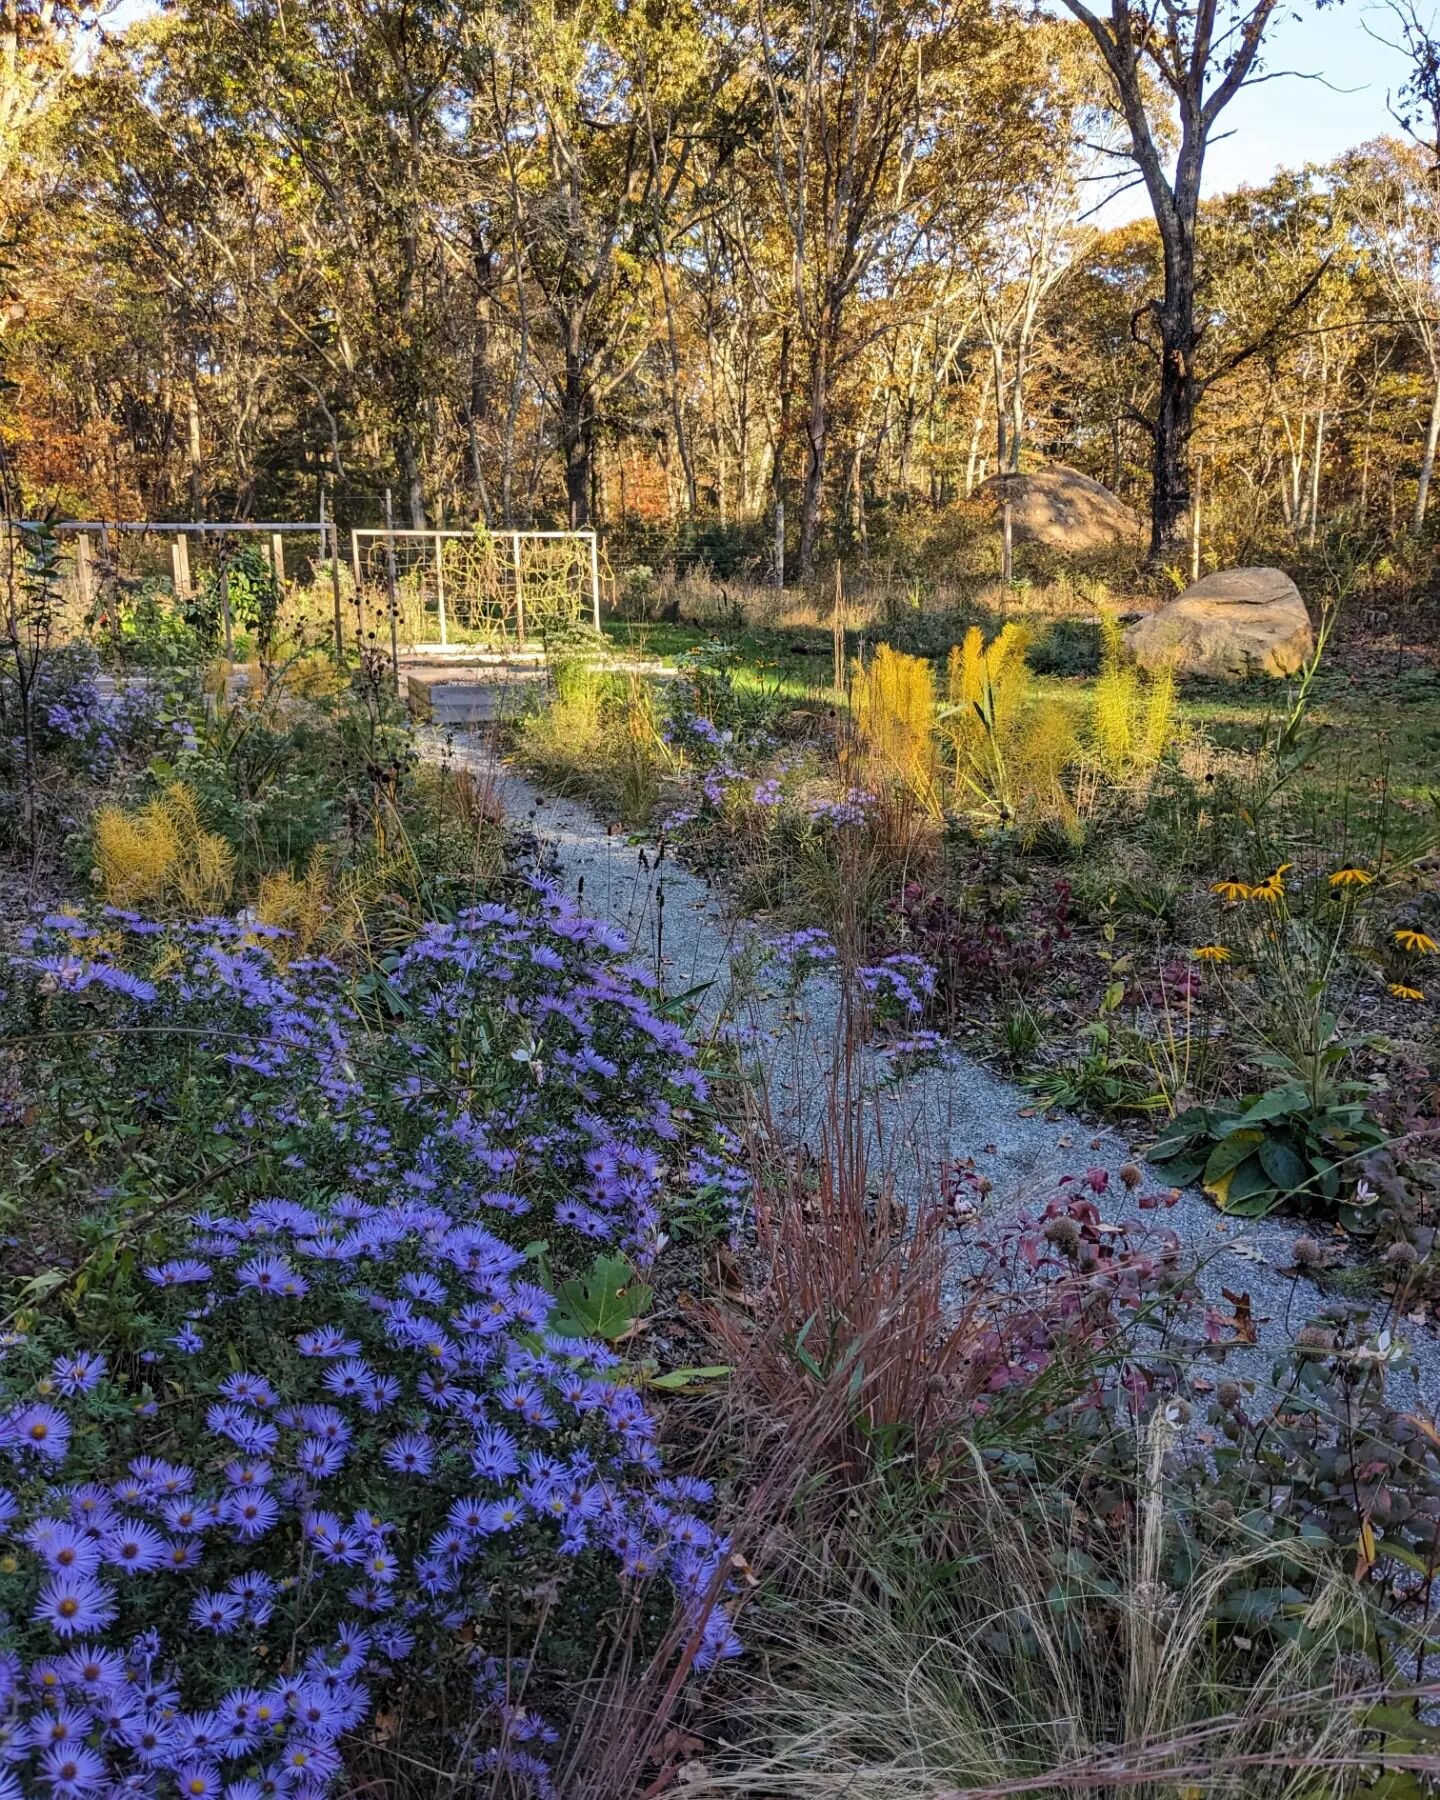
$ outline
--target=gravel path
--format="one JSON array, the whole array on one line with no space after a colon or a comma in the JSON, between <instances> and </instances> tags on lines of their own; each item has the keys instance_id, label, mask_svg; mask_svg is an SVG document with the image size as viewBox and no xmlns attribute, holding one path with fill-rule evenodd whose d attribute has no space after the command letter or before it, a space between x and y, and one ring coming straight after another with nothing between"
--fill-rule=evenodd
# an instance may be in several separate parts
<instances>
[{"instance_id":1,"label":"gravel path","mask_svg":"<svg viewBox=\"0 0 1440 1800\"><path fill-rule=\"evenodd\" d=\"M449 754L490 781L508 816L533 827L552 856L561 886L590 912L622 928L669 995L695 994L699 1030L738 1030L780 1128L791 1141L815 1145L821 1125L837 1033L838 987L825 976L810 976L797 997L755 974L764 957L766 926L737 918L711 884L618 827L607 827L583 804L550 797L500 761L487 739L469 735L451 740ZM1037 1108L1032 1097L961 1051L951 1050L938 1062L896 1076L876 1057L865 1058L870 1170L887 1173L906 1208L934 1197L942 1163L968 1157L991 1184L979 1229L988 1233L1014 1215L1044 1207L1061 1177L1099 1165L1114 1175L1133 1156L1133 1144L1115 1131ZM1323 1301L1311 1283L1292 1272L1291 1245L1307 1228L1284 1220L1230 1221L1193 1188L1155 1218L1174 1231L1198 1265L1204 1292L1228 1312L1222 1289L1249 1295L1262 1349L1246 1357L1244 1373L1264 1381L1272 1354ZM1391 1376L1393 1398L1433 1413L1440 1404L1440 1339L1427 1327L1407 1327L1418 1364L1418 1384L1402 1371ZM964 1249L957 1248L957 1278L963 1274ZM1146 1187L1167 1186L1157 1174Z\"/></svg>"}]
</instances>

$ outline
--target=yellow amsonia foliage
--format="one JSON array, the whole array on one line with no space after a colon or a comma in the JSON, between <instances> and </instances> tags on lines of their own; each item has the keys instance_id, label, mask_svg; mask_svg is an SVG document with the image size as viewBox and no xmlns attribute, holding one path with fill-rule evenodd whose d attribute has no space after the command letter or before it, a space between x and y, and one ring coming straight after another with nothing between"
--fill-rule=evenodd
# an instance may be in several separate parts
<instances>
[{"instance_id":1,"label":"yellow amsonia foliage","mask_svg":"<svg viewBox=\"0 0 1440 1800\"><path fill-rule=\"evenodd\" d=\"M392 889L403 870L403 857L380 855L336 877L327 850L318 846L310 857L302 877L285 870L272 872L262 877L250 916L259 924L283 929L288 936L270 941L270 956L282 967L295 958L321 952L332 954L356 942L365 932L368 911Z\"/></svg>"},{"instance_id":2,"label":"yellow amsonia foliage","mask_svg":"<svg viewBox=\"0 0 1440 1800\"><path fill-rule=\"evenodd\" d=\"M303 876L299 878L286 869L263 875L252 910L257 923L285 930L290 936L274 943L272 953L282 965L295 956L306 956L313 950L325 931L334 908L328 859L323 849L317 847L310 858Z\"/></svg>"},{"instance_id":3,"label":"yellow amsonia foliage","mask_svg":"<svg viewBox=\"0 0 1440 1800\"><path fill-rule=\"evenodd\" d=\"M95 857L107 902L118 906L170 905L187 912L209 911L228 897L234 880L234 855L224 839L204 829L193 790L177 781L156 799L134 810L108 804L97 812L94 828Z\"/></svg>"},{"instance_id":4,"label":"yellow amsonia foliage","mask_svg":"<svg viewBox=\"0 0 1440 1800\"><path fill-rule=\"evenodd\" d=\"M1174 679L1172 671L1164 669L1144 680L1138 667L1126 657L1122 627L1113 615L1101 614L1102 661L1093 696L1092 735L1094 753L1104 774L1114 779L1154 769L1172 736L1174 711Z\"/></svg>"},{"instance_id":5,"label":"yellow amsonia foliage","mask_svg":"<svg viewBox=\"0 0 1440 1800\"><path fill-rule=\"evenodd\" d=\"M1006 819L1024 811L1066 811L1061 775L1076 753L1076 735L1070 715L1063 703L1036 699L1026 653L1031 637L1024 627L1010 622L986 647L980 627L972 627L961 644L950 651L947 701L942 726L953 753L956 780L965 798Z\"/></svg>"},{"instance_id":6,"label":"yellow amsonia foliage","mask_svg":"<svg viewBox=\"0 0 1440 1800\"><path fill-rule=\"evenodd\" d=\"M936 700L934 679L929 662L880 644L868 667L856 667L852 690L852 702L871 778L901 785L928 811L941 812L936 737Z\"/></svg>"}]
</instances>

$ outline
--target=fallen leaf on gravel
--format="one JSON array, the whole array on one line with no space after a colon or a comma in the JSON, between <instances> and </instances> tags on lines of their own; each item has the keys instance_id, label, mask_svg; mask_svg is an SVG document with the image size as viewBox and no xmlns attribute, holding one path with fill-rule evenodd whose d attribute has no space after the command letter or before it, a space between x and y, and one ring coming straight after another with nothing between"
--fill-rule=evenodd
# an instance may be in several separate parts
<instances>
[{"instance_id":1,"label":"fallen leaf on gravel","mask_svg":"<svg viewBox=\"0 0 1440 1800\"><path fill-rule=\"evenodd\" d=\"M1222 1295L1233 1307L1233 1318L1226 1322L1232 1326L1239 1341L1252 1344L1258 1341L1258 1335L1253 1315L1251 1298L1248 1292L1236 1292L1222 1287Z\"/></svg>"},{"instance_id":2,"label":"fallen leaf on gravel","mask_svg":"<svg viewBox=\"0 0 1440 1800\"><path fill-rule=\"evenodd\" d=\"M1245 1242L1241 1241L1229 1246L1231 1253L1242 1257L1262 1266L1270 1266L1269 1260L1260 1250Z\"/></svg>"}]
</instances>

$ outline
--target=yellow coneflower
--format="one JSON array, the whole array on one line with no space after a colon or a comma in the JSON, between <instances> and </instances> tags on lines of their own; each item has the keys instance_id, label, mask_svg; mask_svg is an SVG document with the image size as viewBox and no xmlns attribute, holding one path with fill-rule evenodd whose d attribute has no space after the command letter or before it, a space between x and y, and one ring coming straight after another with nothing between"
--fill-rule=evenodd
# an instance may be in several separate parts
<instances>
[{"instance_id":1,"label":"yellow coneflower","mask_svg":"<svg viewBox=\"0 0 1440 1800\"><path fill-rule=\"evenodd\" d=\"M1425 1000L1425 994L1423 990L1401 983L1390 983L1388 989L1389 993L1398 999L1418 1002Z\"/></svg>"},{"instance_id":2,"label":"yellow coneflower","mask_svg":"<svg viewBox=\"0 0 1440 1800\"><path fill-rule=\"evenodd\" d=\"M1348 866L1331 874L1328 878L1331 889L1340 889L1348 887L1364 887L1372 884L1375 876L1360 867Z\"/></svg>"},{"instance_id":3,"label":"yellow coneflower","mask_svg":"<svg viewBox=\"0 0 1440 1800\"><path fill-rule=\"evenodd\" d=\"M1250 888L1249 898L1259 900L1269 904L1276 904L1285 894L1284 874L1294 865L1286 863L1281 865L1261 883Z\"/></svg>"},{"instance_id":4,"label":"yellow coneflower","mask_svg":"<svg viewBox=\"0 0 1440 1800\"><path fill-rule=\"evenodd\" d=\"M1207 944L1193 949L1191 953L1195 959L1216 964L1228 962L1231 958L1231 952L1227 947L1217 944Z\"/></svg>"},{"instance_id":5,"label":"yellow coneflower","mask_svg":"<svg viewBox=\"0 0 1440 1800\"><path fill-rule=\"evenodd\" d=\"M1394 931L1394 940L1404 949L1416 954L1435 954L1440 947L1433 938L1424 932L1410 928L1402 928Z\"/></svg>"},{"instance_id":6,"label":"yellow coneflower","mask_svg":"<svg viewBox=\"0 0 1440 1800\"><path fill-rule=\"evenodd\" d=\"M1211 892L1228 901L1237 901L1252 898L1253 891L1249 884L1234 879L1218 881L1212 885Z\"/></svg>"}]
</instances>

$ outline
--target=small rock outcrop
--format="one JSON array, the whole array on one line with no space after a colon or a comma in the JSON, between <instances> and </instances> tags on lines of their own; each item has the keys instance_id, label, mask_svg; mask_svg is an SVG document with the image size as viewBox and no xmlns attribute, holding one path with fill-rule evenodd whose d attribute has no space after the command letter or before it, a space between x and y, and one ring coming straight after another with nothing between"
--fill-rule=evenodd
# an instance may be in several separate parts
<instances>
[{"instance_id":1,"label":"small rock outcrop","mask_svg":"<svg viewBox=\"0 0 1440 1800\"><path fill-rule=\"evenodd\" d=\"M1141 519L1105 486L1074 469L1059 465L1033 473L994 475L980 489L999 506L1008 492L1011 505L1012 529L1015 540L1033 542L1056 550L1084 553L1140 540L1145 530Z\"/></svg>"},{"instance_id":2,"label":"small rock outcrop","mask_svg":"<svg viewBox=\"0 0 1440 1800\"><path fill-rule=\"evenodd\" d=\"M1281 570L1265 567L1247 567L1214 573L1189 586L1180 596L1130 628L1126 638L1138 662L1146 668L1170 667L1178 674L1233 680L1260 673L1278 678L1296 673L1314 650L1314 635L1305 604L1293 581Z\"/></svg>"}]
</instances>

